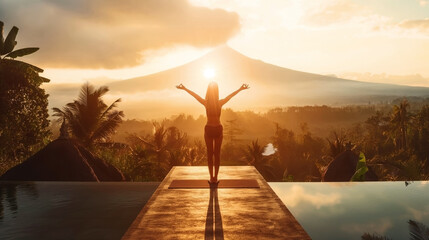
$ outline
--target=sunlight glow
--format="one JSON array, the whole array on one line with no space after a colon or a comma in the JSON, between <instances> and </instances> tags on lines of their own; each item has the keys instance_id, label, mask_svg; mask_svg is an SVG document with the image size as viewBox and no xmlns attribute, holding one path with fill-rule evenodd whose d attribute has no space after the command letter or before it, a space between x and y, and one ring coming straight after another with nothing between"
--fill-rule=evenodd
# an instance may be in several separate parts
<instances>
[{"instance_id":1,"label":"sunlight glow","mask_svg":"<svg viewBox=\"0 0 429 240\"><path fill-rule=\"evenodd\" d=\"M213 79L215 77L216 73L214 69L215 68L207 67L209 68L205 68L203 72L205 78L208 79Z\"/></svg>"}]
</instances>

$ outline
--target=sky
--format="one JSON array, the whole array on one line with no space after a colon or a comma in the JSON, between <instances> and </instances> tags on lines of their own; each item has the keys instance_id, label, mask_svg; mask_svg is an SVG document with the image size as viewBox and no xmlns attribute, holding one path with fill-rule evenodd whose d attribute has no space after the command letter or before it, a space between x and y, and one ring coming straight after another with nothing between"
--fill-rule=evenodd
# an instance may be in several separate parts
<instances>
[{"instance_id":1,"label":"sky","mask_svg":"<svg viewBox=\"0 0 429 240\"><path fill-rule=\"evenodd\" d=\"M323 74L332 74L353 79L429 86L429 1L421 0L257 0L248 1L228 0L144 0L107 1L25 0L0 0L0 16L5 25L5 33L14 25L19 26L18 47L37 46L42 49L32 56L27 57L28 61L46 69L45 74L54 83L95 81L101 82L118 79L126 79L156 72L186 63L206 53L218 45L225 43L247 56L292 69Z\"/></svg>"},{"instance_id":2,"label":"sky","mask_svg":"<svg viewBox=\"0 0 429 240\"><path fill-rule=\"evenodd\" d=\"M25 57L25 61L45 69L43 76L52 79L45 87L50 95L50 104L64 104L71 96L59 95L54 90L66 86L77 86L85 82L101 85L113 81L129 79L154 73L184 64L200 57L221 45L226 44L244 55L286 68L356 80L418 86L429 86L429 0L173 0L124 0L120 1L108 0L31 0L0 0L0 20L5 23L5 34L15 25L20 28L17 47L41 47L37 53Z\"/></svg>"}]
</instances>

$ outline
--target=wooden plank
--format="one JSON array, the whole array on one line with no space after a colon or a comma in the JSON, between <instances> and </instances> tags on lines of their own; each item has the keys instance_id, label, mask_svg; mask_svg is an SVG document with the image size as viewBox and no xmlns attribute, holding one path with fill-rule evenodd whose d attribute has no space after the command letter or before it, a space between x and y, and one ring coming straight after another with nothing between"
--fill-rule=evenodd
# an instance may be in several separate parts
<instances>
[{"instance_id":1,"label":"wooden plank","mask_svg":"<svg viewBox=\"0 0 429 240\"><path fill-rule=\"evenodd\" d=\"M223 188L259 188L259 184L258 184L256 179L226 179L218 180L220 181L216 184L209 184L209 180L196 180L192 179L192 180L188 179L184 180L183 179L179 179L177 180L172 180L168 188L170 189L197 188L208 188L212 187Z\"/></svg>"},{"instance_id":2,"label":"wooden plank","mask_svg":"<svg viewBox=\"0 0 429 240\"><path fill-rule=\"evenodd\" d=\"M122 239L126 240L135 239L310 239L309 236L255 168L251 166L221 166L219 175L219 179L255 179L261 188L220 188L198 189L169 189L171 182L178 179L201 179L208 178L208 172L207 167L173 167L124 235Z\"/></svg>"}]
</instances>

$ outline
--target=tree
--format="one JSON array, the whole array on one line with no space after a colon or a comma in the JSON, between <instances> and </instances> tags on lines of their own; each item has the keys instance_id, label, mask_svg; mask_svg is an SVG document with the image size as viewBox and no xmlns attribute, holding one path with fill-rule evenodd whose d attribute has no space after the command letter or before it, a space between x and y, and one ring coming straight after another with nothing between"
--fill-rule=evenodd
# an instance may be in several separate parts
<instances>
[{"instance_id":1,"label":"tree","mask_svg":"<svg viewBox=\"0 0 429 240\"><path fill-rule=\"evenodd\" d=\"M15 40L18 32L18 28L14 26L8 34L5 41L3 37L3 22L0 22L0 166L0 171L18 163L25 159L45 145L49 138L50 134L48 128L49 124L48 115L48 96L40 86L43 83L49 82L49 80L38 75L43 72L43 70L25 62L15 60L15 58L27 55L35 52L39 48L24 48L13 51L17 43Z\"/></svg>"},{"instance_id":2,"label":"tree","mask_svg":"<svg viewBox=\"0 0 429 240\"><path fill-rule=\"evenodd\" d=\"M364 137L364 141L362 141L364 153L369 157L367 158L371 158L376 155L385 155L390 149L389 144L392 141L388 141L389 139L389 116L386 116L382 111L377 111L374 115L370 116L365 122L366 133Z\"/></svg>"},{"instance_id":3,"label":"tree","mask_svg":"<svg viewBox=\"0 0 429 240\"><path fill-rule=\"evenodd\" d=\"M256 140L252 141L250 145L248 145L246 149L243 152L243 159L250 165L257 166L263 163L263 157L264 147L262 147L259 143L257 138Z\"/></svg>"},{"instance_id":4,"label":"tree","mask_svg":"<svg viewBox=\"0 0 429 240\"><path fill-rule=\"evenodd\" d=\"M231 120L227 120L225 125L224 136L225 134L225 139L229 141L229 142L233 142L237 141L236 136L241 134L242 132L242 131L239 127L237 121L237 119L233 119Z\"/></svg>"},{"instance_id":5,"label":"tree","mask_svg":"<svg viewBox=\"0 0 429 240\"><path fill-rule=\"evenodd\" d=\"M108 87L103 86L97 89L87 83L82 86L80 94L77 100L66 105L62 110L58 108L53 108L54 116L59 117L59 120L65 121L71 137L77 140L87 146L92 146L97 143L102 142L106 142L121 122L124 115L122 111L114 110L122 99L118 99L109 106L106 105L102 99L102 96L108 92Z\"/></svg>"},{"instance_id":6,"label":"tree","mask_svg":"<svg viewBox=\"0 0 429 240\"><path fill-rule=\"evenodd\" d=\"M165 122L159 123L153 121L154 131L153 135L145 137L140 137L136 135L132 135L131 138L133 141L137 140L144 144L145 148L151 151L147 151L154 156L156 164L156 177L158 180L162 180L171 168L176 165L190 165L188 150L187 143L188 139L186 134L182 133L179 129L173 126L169 127L165 127Z\"/></svg>"},{"instance_id":7,"label":"tree","mask_svg":"<svg viewBox=\"0 0 429 240\"><path fill-rule=\"evenodd\" d=\"M332 135L333 140L327 139L329 145L330 153L331 151L331 156L334 158L346 150L346 144L347 146L346 138L341 130L340 134L339 135L336 131L332 131L331 135Z\"/></svg>"},{"instance_id":8,"label":"tree","mask_svg":"<svg viewBox=\"0 0 429 240\"><path fill-rule=\"evenodd\" d=\"M391 120L392 124L399 130L400 134L400 147L404 150L406 150L407 146L406 136L407 132L407 127L410 119L408 111L409 105L407 99L405 99L398 105L394 105Z\"/></svg>"},{"instance_id":9,"label":"tree","mask_svg":"<svg viewBox=\"0 0 429 240\"><path fill-rule=\"evenodd\" d=\"M258 139L257 139L253 141L252 141L250 145L246 145L248 146L243 150L243 155L242 159L249 165L254 166L265 178L269 178L266 180L272 180L276 179L276 177L274 171L270 165L267 157L263 155L265 148L259 144Z\"/></svg>"},{"instance_id":10,"label":"tree","mask_svg":"<svg viewBox=\"0 0 429 240\"><path fill-rule=\"evenodd\" d=\"M294 132L287 129L282 128L276 123L276 130L275 135L273 138L273 146L277 149L276 154L278 158L277 166L275 168L278 176L285 176L290 175L294 177L300 173L301 164L300 160L302 156L299 145L296 141Z\"/></svg>"},{"instance_id":11,"label":"tree","mask_svg":"<svg viewBox=\"0 0 429 240\"><path fill-rule=\"evenodd\" d=\"M419 112L417 112L413 118L413 123L411 126L412 136L410 144L409 144L413 149L419 158L425 162L427 169L429 173L429 114L429 105L424 105Z\"/></svg>"}]
</instances>

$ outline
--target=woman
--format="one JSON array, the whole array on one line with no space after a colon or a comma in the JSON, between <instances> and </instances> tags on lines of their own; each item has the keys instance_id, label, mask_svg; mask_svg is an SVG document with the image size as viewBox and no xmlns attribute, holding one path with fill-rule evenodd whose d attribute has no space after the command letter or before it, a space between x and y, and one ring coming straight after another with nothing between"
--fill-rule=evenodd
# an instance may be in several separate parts
<instances>
[{"instance_id":1,"label":"woman","mask_svg":"<svg viewBox=\"0 0 429 240\"><path fill-rule=\"evenodd\" d=\"M229 95L225 98L219 100L219 95L218 86L216 82L211 82L208 86L205 99L202 98L198 95L181 84L175 87L184 90L194 97L198 101L205 106L206 110L207 119L207 123L205 127L204 136L207 149L208 165L210 176L210 183L216 183L218 182L217 178L219 170L220 162L220 151L223 138L223 128L220 121L221 110L222 106L238 93L241 91L249 88L248 84L243 84L240 88ZM214 157L214 174L213 171L213 155Z\"/></svg>"}]
</instances>

